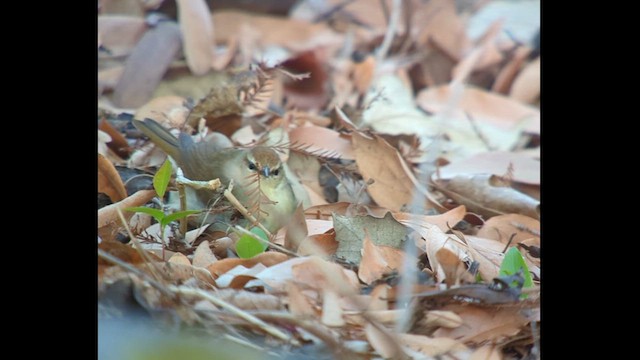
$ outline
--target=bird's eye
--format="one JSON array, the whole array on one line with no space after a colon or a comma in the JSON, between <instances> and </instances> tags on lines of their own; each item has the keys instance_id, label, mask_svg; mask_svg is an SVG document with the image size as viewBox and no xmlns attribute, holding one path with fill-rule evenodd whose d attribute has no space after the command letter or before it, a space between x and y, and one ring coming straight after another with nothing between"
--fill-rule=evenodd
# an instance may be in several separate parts
<instances>
[{"instance_id":1,"label":"bird's eye","mask_svg":"<svg viewBox=\"0 0 640 360\"><path fill-rule=\"evenodd\" d=\"M250 162L249 163L249 169L252 170L256 170L256 165L254 163Z\"/></svg>"},{"instance_id":2,"label":"bird's eye","mask_svg":"<svg viewBox=\"0 0 640 360\"><path fill-rule=\"evenodd\" d=\"M276 176L280 175L279 174L279 169L277 169L273 171L273 174Z\"/></svg>"}]
</instances>

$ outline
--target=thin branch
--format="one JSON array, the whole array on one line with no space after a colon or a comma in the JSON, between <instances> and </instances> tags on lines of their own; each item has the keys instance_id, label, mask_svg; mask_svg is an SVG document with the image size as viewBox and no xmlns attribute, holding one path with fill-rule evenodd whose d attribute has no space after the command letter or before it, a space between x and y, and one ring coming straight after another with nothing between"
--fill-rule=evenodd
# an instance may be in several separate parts
<instances>
[{"instance_id":1,"label":"thin branch","mask_svg":"<svg viewBox=\"0 0 640 360\"><path fill-rule=\"evenodd\" d=\"M259 318L270 321L274 321L285 322L291 325L301 328L315 336L321 340L336 354L343 355L339 358L357 358L356 354L352 351L344 346L340 339L336 339L330 330L323 326L316 320L306 320L289 313L279 312L253 312L254 315ZM344 357L347 355L352 355L349 357Z\"/></svg>"},{"instance_id":2,"label":"thin branch","mask_svg":"<svg viewBox=\"0 0 640 360\"><path fill-rule=\"evenodd\" d=\"M274 235L260 223L238 200L231 192L231 191L228 187L223 194L228 201L248 220L253 224L257 226L267 234L270 238ZM232 188L232 184L230 184L230 188Z\"/></svg>"},{"instance_id":3,"label":"thin branch","mask_svg":"<svg viewBox=\"0 0 640 360\"><path fill-rule=\"evenodd\" d=\"M160 291L165 295L169 297L173 298L173 293L170 292L165 285L158 281L152 278L147 274L131 265L116 257L108 253L101 249L98 249L98 256L126 270L135 274L141 278L143 278Z\"/></svg>"},{"instance_id":4,"label":"thin branch","mask_svg":"<svg viewBox=\"0 0 640 360\"><path fill-rule=\"evenodd\" d=\"M295 345L299 345L299 342L294 338L275 327L270 325L256 317L237 307L203 290L199 289L182 286L169 285L168 289L173 292L181 295L199 298L206 300L217 306L226 310L240 318L261 329L267 333L279 339Z\"/></svg>"},{"instance_id":5,"label":"thin branch","mask_svg":"<svg viewBox=\"0 0 640 360\"><path fill-rule=\"evenodd\" d=\"M131 230L120 209L121 208L116 208L118 215L130 238L133 243L134 243L136 251L139 253L142 258L148 265L153 275L158 281L163 280L162 275L156 270L155 266L144 249L142 247L140 243L131 231Z\"/></svg>"},{"instance_id":6,"label":"thin branch","mask_svg":"<svg viewBox=\"0 0 640 360\"><path fill-rule=\"evenodd\" d=\"M382 43L376 52L376 62L379 64L385 58L390 47L394 36L395 30L397 27L400 16L401 10L401 0L393 0L392 4L392 8L388 26Z\"/></svg>"}]
</instances>

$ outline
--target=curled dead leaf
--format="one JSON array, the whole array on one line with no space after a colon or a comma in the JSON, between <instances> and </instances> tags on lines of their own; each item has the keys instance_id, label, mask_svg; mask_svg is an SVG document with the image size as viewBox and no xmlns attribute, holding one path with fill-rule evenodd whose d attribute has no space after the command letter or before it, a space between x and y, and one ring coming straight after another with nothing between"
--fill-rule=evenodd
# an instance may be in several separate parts
<instances>
[{"instance_id":1,"label":"curled dead leaf","mask_svg":"<svg viewBox=\"0 0 640 360\"><path fill-rule=\"evenodd\" d=\"M193 262L193 266L199 267L203 267L205 268L214 263L218 261L218 260L210 249L209 243L206 239L197 247L194 253Z\"/></svg>"},{"instance_id":2,"label":"curled dead leaf","mask_svg":"<svg viewBox=\"0 0 640 360\"><path fill-rule=\"evenodd\" d=\"M241 265L250 268L259 263L267 267L275 265L287 260L289 256L276 252L270 251L255 256L249 259L229 258L218 261L208 266L207 269L214 277L218 277L236 266Z\"/></svg>"},{"instance_id":3,"label":"curled dead leaf","mask_svg":"<svg viewBox=\"0 0 640 360\"><path fill-rule=\"evenodd\" d=\"M476 236L499 241L505 244L510 240L512 247L525 240L533 238L540 239L540 221L530 217L518 214L507 214L493 217L486 222L478 232Z\"/></svg>"},{"instance_id":4,"label":"curled dead leaf","mask_svg":"<svg viewBox=\"0 0 640 360\"><path fill-rule=\"evenodd\" d=\"M102 155L98 153L98 192L106 193L114 203L122 200L127 197L127 193L119 174L112 163Z\"/></svg>"},{"instance_id":5,"label":"curled dead leaf","mask_svg":"<svg viewBox=\"0 0 640 360\"><path fill-rule=\"evenodd\" d=\"M502 186L496 186L498 182L498 178L494 175L482 174L469 176L457 175L443 186L435 183L436 188L459 204L463 204L472 212L482 215L486 218L509 213L515 213L525 215L534 218L539 218L539 208L540 202L526 195L511 188Z\"/></svg>"}]
</instances>

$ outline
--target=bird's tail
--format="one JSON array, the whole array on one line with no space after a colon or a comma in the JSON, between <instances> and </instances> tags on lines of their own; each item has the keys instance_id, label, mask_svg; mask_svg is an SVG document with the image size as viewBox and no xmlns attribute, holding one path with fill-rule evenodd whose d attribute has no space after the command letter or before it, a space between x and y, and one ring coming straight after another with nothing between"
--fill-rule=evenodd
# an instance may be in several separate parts
<instances>
[{"instance_id":1,"label":"bird's tail","mask_svg":"<svg viewBox=\"0 0 640 360\"><path fill-rule=\"evenodd\" d=\"M136 128L137 128L150 138L152 142L159 146L165 152L179 162L181 161L180 156L179 142L177 138L171 134L168 130L154 120L146 118L143 121L134 119L132 122Z\"/></svg>"}]
</instances>

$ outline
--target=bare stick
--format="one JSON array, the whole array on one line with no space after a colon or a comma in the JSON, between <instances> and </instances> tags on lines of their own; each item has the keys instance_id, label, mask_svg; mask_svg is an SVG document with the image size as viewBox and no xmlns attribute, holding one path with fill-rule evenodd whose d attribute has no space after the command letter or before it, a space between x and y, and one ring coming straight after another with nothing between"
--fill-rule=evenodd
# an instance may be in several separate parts
<instances>
[{"instance_id":1,"label":"bare stick","mask_svg":"<svg viewBox=\"0 0 640 360\"><path fill-rule=\"evenodd\" d=\"M147 274L131 265L112 255L108 253L101 249L98 249L98 256L122 268L135 274L141 278L145 279L165 295L173 298L173 294L167 290L166 286L164 286L161 282L157 281L152 278Z\"/></svg>"},{"instance_id":2,"label":"bare stick","mask_svg":"<svg viewBox=\"0 0 640 360\"><path fill-rule=\"evenodd\" d=\"M173 292L178 294L200 298L204 299L224 309L255 326L259 327L267 333L279 339L295 345L299 345L298 341L287 334L263 321L258 318L227 302L214 296L208 292L200 289L171 285L167 288Z\"/></svg>"},{"instance_id":3,"label":"bare stick","mask_svg":"<svg viewBox=\"0 0 640 360\"><path fill-rule=\"evenodd\" d=\"M264 231L270 238L274 235L268 230L251 214L248 211L238 200L231 192L230 189L226 189L223 194L228 201L248 220L253 224L254 224Z\"/></svg>"},{"instance_id":4,"label":"bare stick","mask_svg":"<svg viewBox=\"0 0 640 360\"><path fill-rule=\"evenodd\" d=\"M140 243L131 231L120 209L121 208L116 208L119 217L129 236L131 240L134 244L136 250L148 265L155 278L158 280L162 280L163 278L160 273L157 272L155 266L144 249L142 247Z\"/></svg>"},{"instance_id":5,"label":"bare stick","mask_svg":"<svg viewBox=\"0 0 640 360\"><path fill-rule=\"evenodd\" d=\"M378 63L382 61L387 54L392 42L395 31L397 27L400 16L401 8L401 0L393 0L391 13L388 26L382 43L376 52L376 59Z\"/></svg>"}]
</instances>

